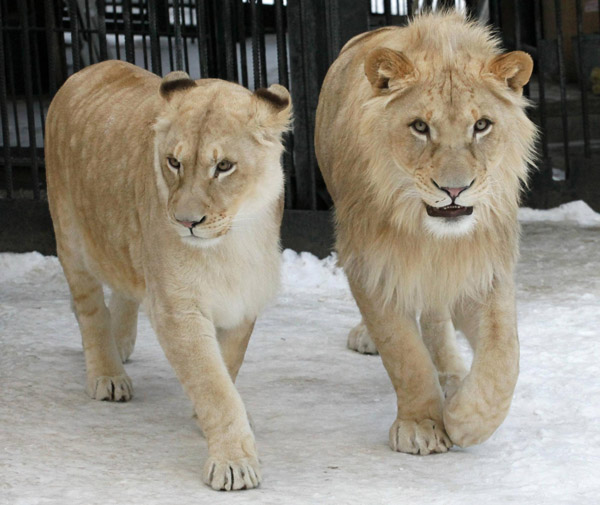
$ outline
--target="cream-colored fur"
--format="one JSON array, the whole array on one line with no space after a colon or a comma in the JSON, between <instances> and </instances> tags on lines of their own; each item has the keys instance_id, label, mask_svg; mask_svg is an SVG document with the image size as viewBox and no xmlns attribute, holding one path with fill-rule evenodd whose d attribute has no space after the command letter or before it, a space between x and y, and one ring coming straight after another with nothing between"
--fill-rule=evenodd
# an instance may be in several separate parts
<instances>
[{"instance_id":1,"label":"cream-colored fur","mask_svg":"<svg viewBox=\"0 0 600 505\"><path fill-rule=\"evenodd\" d=\"M253 93L236 84L215 80L192 81L184 72L170 73L164 80L125 62L111 61L86 68L69 79L53 99L46 122L46 158L49 201L57 240L58 254L68 281L82 336L87 370L87 391L93 399L125 401L132 397L132 384L122 365L134 347L138 306L143 303L167 357L193 404L208 443L209 455L203 479L215 489L253 488L259 484L260 473L254 437L245 410L234 384L256 318L278 287L280 261L279 230L282 214L283 177L280 162L282 133L288 126L291 108L288 91L277 85ZM113 293L108 309L104 303L102 284L110 286ZM218 173L217 166L229 169Z\"/></svg>"},{"instance_id":2,"label":"cream-colored fur","mask_svg":"<svg viewBox=\"0 0 600 505\"><path fill-rule=\"evenodd\" d=\"M518 374L519 353L516 322L513 273L518 251L517 212L521 187L526 180L536 129L526 115L522 87L530 77L533 62L524 52L501 54L499 43L487 28L467 21L458 13L420 15L404 28L388 27L353 38L331 67L324 82L317 111L316 150L321 169L335 203L339 259L344 268L364 321L350 333L348 346L361 352L379 352L398 395L398 414L389 435L393 450L423 454L446 451L453 443L462 446L483 442L493 433L507 415ZM451 193L441 188L466 188L455 199L456 205L473 208L473 214L438 218L428 212L451 204ZM456 348L455 326L466 334L474 349L474 360L468 373Z\"/></svg>"}]
</instances>

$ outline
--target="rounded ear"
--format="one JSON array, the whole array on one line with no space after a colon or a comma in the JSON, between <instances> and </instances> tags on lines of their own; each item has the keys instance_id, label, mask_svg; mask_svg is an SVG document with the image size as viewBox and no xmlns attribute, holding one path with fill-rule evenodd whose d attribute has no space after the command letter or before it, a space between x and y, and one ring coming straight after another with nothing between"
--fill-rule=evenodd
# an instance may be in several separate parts
<instances>
[{"instance_id":1,"label":"rounded ear","mask_svg":"<svg viewBox=\"0 0 600 505\"><path fill-rule=\"evenodd\" d=\"M371 50L365 58L364 66L365 74L375 90L386 90L393 86L394 81L401 81L407 79L415 74L415 68L411 61L401 52L389 48L382 47Z\"/></svg>"},{"instance_id":2,"label":"rounded ear","mask_svg":"<svg viewBox=\"0 0 600 505\"><path fill-rule=\"evenodd\" d=\"M173 71L166 75L162 80L159 91L161 96L168 101L171 99L174 93L188 89L196 86L195 81L191 79L187 73L182 71Z\"/></svg>"},{"instance_id":3,"label":"rounded ear","mask_svg":"<svg viewBox=\"0 0 600 505\"><path fill-rule=\"evenodd\" d=\"M521 51L515 51L497 56L491 60L488 67L490 72L497 78L503 82L514 91L518 93L522 93L522 88L529 80L531 76L533 68L533 61L529 54Z\"/></svg>"},{"instance_id":4,"label":"rounded ear","mask_svg":"<svg viewBox=\"0 0 600 505\"><path fill-rule=\"evenodd\" d=\"M286 88L278 84L274 84L267 88L261 88L256 90L253 94L256 104L256 118L260 126L270 130L274 130L277 134L282 133L288 129L291 119L292 104L290 94Z\"/></svg>"}]
</instances>

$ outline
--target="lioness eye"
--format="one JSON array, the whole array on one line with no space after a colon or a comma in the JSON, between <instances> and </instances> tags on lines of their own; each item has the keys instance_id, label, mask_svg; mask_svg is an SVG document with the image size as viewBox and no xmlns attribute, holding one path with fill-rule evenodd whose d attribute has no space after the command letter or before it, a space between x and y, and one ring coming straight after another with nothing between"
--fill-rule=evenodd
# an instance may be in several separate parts
<instances>
[{"instance_id":1,"label":"lioness eye","mask_svg":"<svg viewBox=\"0 0 600 505\"><path fill-rule=\"evenodd\" d=\"M181 164L176 158L172 157L167 157L167 162L170 168L171 168L176 171L180 169L181 165Z\"/></svg>"},{"instance_id":2,"label":"lioness eye","mask_svg":"<svg viewBox=\"0 0 600 505\"><path fill-rule=\"evenodd\" d=\"M481 133L485 131L491 126L492 122L488 119L482 118L477 121L474 126L474 131L477 133Z\"/></svg>"},{"instance_id":3,"label":"lioness eye","mask_svg":"<svg viewBox=\"0 0 600 505\"><path fill-rule=\"evenodd\" d=\"M417 133L422 134L427 134L429 130L429 126L424 121L420 120L416 120L410 125Z\"/></svg>"},{"instance_id":4,"label":"lioness eye","mask_svg":"<svg viewBox=\"0 0 600 505\"><path fill-rule=\"evenodd\" d=\"M216 168L216 172L220 173L224 173L229 171L233 167L233 163L228 160L224 159L218 163Z\"/></svg>"}]
</instances>

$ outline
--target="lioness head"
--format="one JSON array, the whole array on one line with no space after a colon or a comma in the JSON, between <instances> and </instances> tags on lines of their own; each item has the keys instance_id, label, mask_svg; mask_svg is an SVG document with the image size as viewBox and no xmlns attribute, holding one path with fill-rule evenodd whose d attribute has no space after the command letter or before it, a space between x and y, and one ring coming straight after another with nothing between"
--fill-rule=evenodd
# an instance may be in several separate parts
<instances>
[{"instance_id":1,"label":"lioness head","mask_svg":"<svg viewBox=\"0 0 600 505\"><path fill-rule=\"evenodd\" d=\"M230 230L243 227L251 220L260 220L263 212L272 208L283 193L283 176L280 164L282 133L289 127L291 102L288 90L278 85L252 92L236 84L214 79L193 81L183 72L173 72L164 78L160 86L163 108L154 126L155 136L155 168L158 187L172 225L185 242L202 247L216 244Z\"/></svg>"},{"instance_id":2,"label":"lioness head","mask_svg":"<svg viewBox=\"0 0 600 505\"><path fill-rule=\"evenodd\" d=\"M410 226L421 226L437 236L462 235L484 225L491 215L516 211L521 184L525 181L536 129L524 113L526 102L522 96L522 89L532 74L532 59L520 50L500 55L498 42L486 28L465 21L459 16L430 16L425 26L418 18L406 29L409 33L402 48L375 47L366 54L364 68L373 96L365 105L364 135L370 130L368 148L382 163L373 164L373 183L388 202L402 206L402 212L397 212L397 220L411 220Z\"/></svg>"}]
</instances>

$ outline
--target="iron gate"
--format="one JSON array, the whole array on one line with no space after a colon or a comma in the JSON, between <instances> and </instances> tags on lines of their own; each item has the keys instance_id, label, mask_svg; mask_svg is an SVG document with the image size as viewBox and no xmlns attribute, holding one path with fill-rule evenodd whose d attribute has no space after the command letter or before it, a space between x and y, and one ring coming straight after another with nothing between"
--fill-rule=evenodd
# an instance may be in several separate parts
<instances>
[{"instance_id":1,"label":"iron gate","mask_svg":"<svg viewBox=\"0 0 600 505\"><path fill-rule=\"evenodd\" d=\"M508 49L524 49L537 61L534 77L525 91L536 105L531 116L541 128L540 165L528 197L531 205L546 206L581 197L598 209L600 205L600 97L594 94L591 78L600 80L600 35L590 19L600 20L600 0L535 0L531 2L485 0L123 0L0 0L0 118L2 122L0 165L0 249L49 249L39 245L39 233L51 234L45 197L43 128L46 111L54 93L70 74L92 63L112 58L127 60L162 76L172 70L186 70L193 78L214 77L235 81L253 89L277 82L291 89L294 108L294 133L285 139L286 208L297 210L326 210L332 205L319 172L313 148L314 119L320 86L328 67L346 41L355 34L384 25L403 25L418 9L446 7L466 8L470 14L497 26ZM6 246L6 235L18 235L21 245Z\"/></svg>"}]
</instances>

